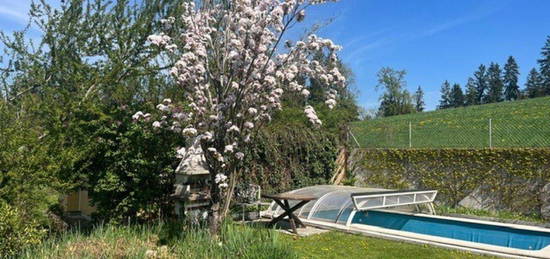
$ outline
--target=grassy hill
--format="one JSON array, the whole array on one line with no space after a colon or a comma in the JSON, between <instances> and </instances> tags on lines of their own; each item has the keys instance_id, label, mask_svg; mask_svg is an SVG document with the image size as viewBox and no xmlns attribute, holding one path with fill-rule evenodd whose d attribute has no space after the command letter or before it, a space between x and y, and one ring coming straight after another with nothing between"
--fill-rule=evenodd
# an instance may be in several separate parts
<instances>
[{"instance_id":1,"label":"grassy hill","mask_svg":"<svg viewBox=\"0 0 550 259\"><path fill-rule=\"evenodd\" d=\"M491 118L492 130L492 147L550 147L550 97L542 97L533 99L482 105L403 115L353 123L351 127L352 132L362 147L377 148L404 148L409 147L409 122L412 135L410 140L412 148L480 148L489 146L489 122Z\"/></svg>"}]
</instances>

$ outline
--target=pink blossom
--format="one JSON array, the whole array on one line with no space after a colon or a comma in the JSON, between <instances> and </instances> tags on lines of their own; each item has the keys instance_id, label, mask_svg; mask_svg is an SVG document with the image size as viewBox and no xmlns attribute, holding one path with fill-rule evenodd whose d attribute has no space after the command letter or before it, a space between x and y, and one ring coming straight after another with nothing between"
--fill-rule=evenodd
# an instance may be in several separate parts
<instances>
[{"instance_id":1,"label":"pink blossom","mask_svg":"<svg viewBox=\"0 0 550 259\"><path fill-rule=\"evenodd\" d=\"M252 122L248 122L248 121L244 123L244 127L248 129L250 129L254 128L254 124Z\"/></svg>"},{"instance_id":2,"label":"pink blossom","mask_svg":"<svg viewBox=\"0 0 550 259\"><path fill-rule=\"evenodd\" d=\"M234 145L232 144L230 145L226 145L224 149L224 152L227 153L232 153L234 150Z\"/></svg>"},{"instance_id":3,"label":"pink blossom","mask_svg":"<svg viewBox=\"0 0 550 259\"><path fill-rule=\"evenodd\" d=\"M160 46L166 45L171 39L169 36L162 34L158 35L151 35L146 39L150 42L155 45Z\"/></svg>"},{"instance_id":4,"label":"pink blossom","mask_svg":"<svg viewBox=\"0 0 550 259\"><path fill-rule=\"evenodd\" d=\"M235 153L235 157L239 160L242 160L244 157L244 153L240 152L236 152L238 153Z\"/></svg>"},{"instance_id":5,"label":"pink blossom","mask_svg":"<svg viewBox=\"0 0 550 259\"><path fill-rule=\"evenodd\" d=\"M179 130L188 140L187 153L192 145L198 145L206 150L205 159L212 172L228 174L235 170L245 153L236 151L247 147L258 129L270 122L272 113L282 108L283 94L291 92L307 103L310 93L306 86L310 79L321 84L323 89L329 89L325 96L325 104L330 108L336 107L337 88L346 86L346 80L335 63L338 59L336 52L342 48L332 41L310 34L294 43L283 34L292 28L295 23L286 21L303 21L306 17L305 8L312 4L323 3L327 0L238 0L231 2L231 8L222 7L216 2L203 6L195 6L194 1L186 1L182 4L184 10L182 16L165 18L161 22L168 32L149 36L148 42L167 51L167 57L173 58L174 53L180 53L169 72L184 94L184 101L188 106L182 107L167 98L155 107L163 113L163 119L152 124L155 129L168 124L172 130ZM304 112L309 121L316 126L323 124L312 107L306 105ZM319 62L314 59L320 50L330 56L329 62ZM132 118L137 121L144 117L143 113L136 113ZM226 185L225 180L216 182L219 188Z\"/></svg>"},{"instance_id":6,"label":"pink blossom","mask_svg":"<svg viewBox=\"0 0 550 259\"><path fill-rule=\"evenodd\" d=\"M212 140L212 133L208 132L206 132L202 134L202 139L206 141L208 141Z\"/></svg>"},{"instance_id":7,"label":"pink blossom","mask_svg":"<svg viewBox=\"0 0 550 259\"><path fill-rule=\"evenodd\" d=\"M143 117L144 116L143 112L139 111L135 113L132 117L132 119L136 121Z\"/></svg>"},{"instance_id":8,"label":"pink blossom","mask_svg":"<svg viewBox=\"0 0 550 259\"><path fill-rule=\"evenodd\" d=\"M238 132L236 133L240 132L240 129L235 125L232 126L226 131L231 132Z\"/></svg>"},{"instance_id":9,"label":"pink blossom","mask_svg":"<svg viewBox=\"0 0 550 259\"><path fill-rule=\"evenodd\" d=\"M305 107L304 112L311 123L315 125L321 125L322 123L317 116L317 115L313 107L308 105L308 106Z\"/></svg>"},{"instance_id":10,"label":"pink blossom","mask_svg":"<svg viewBox=\"0 0 550 259\"><path fill-rule=\"evenodd\" d=\"M169 112L170 110L169 106L163 104L159 104L155 107L158 109L164 112Z\"/></svg>"},{"instance_id":11,"label":"pink blossom","mask_svg":"<svg viewBox=\"0 0 550 259\"><path fill-rule=\"evenodd\" d=\"M336 101L333 99L329 99L325 101L325 104L331 109L333 109L336 104Z\"/></svg>"},{"instance_id":12,"label":"pink blossom","mask_svg":"<svg viewBox=\"0 0 550 259\"><path fill-rule=\"evenodd\" d=\"M226 181L227 180L227 176L225 174L219 173L217 174L216 174L215 178L215 182L217 183L221 183Z\"/></svg>"},{"instance_id":13,"label":"pink blossom","mask_svg":"<svg viewBox=\"0 0 550 259\"><path fill-rule=\"evenodd\" d=\"M252 107L248 109L248 113L253 116L257 114L257 109Z\"/></svg>"},{"instance_id":14,"label":"pink blossom","mask_svg":"<svg viewBox=\"0 0 550 259\"><path fill-rule=\"evenodd\" d=\"M189 127L184 129L183 128L182 132L184 135L189 136L193 136L197 135L197 130L191 127Z\"/></svg>"},{"instance_id":15,"label":"pink blossom","mask_svg":"<svg viewBox=\"0 0 550 259\"><path fill-rule=\"evenodd\" d=\"M302 11L298 12L297 18L296 18L298 22L300 22L304 20L305 16L305 10L300 10Z\"/></svg>"}]
</instances>

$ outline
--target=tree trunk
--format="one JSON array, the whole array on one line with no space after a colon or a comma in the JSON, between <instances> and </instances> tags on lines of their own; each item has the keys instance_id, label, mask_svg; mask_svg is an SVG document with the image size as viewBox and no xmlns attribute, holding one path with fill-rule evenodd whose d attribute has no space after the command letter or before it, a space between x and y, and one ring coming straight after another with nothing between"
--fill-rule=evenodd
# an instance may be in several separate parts
<instances>
[{"instance_id":1,"label":"tree trunk","mask_svg":"<svg viewBox=\"0 0 550 259\"><path fill-rule=\"evenodd\" d=\"M208 216L209 229L212 239L217 240L220 232L221 222L223 220L219 213L220 209L220 196L219 191L217 187L214 187L213 193L211 190L211 195L210 206Z\"/></svg>"}]
</instances>

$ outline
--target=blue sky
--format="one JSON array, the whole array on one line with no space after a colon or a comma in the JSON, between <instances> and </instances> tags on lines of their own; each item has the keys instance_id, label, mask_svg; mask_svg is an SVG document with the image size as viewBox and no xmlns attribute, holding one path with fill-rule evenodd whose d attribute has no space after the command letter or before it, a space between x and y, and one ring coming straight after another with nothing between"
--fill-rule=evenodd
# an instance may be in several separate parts
<instances>
[{"instance_id":1,"label":"blue sky","mask_svg":"<svg viewBox=\"0 0 550 259\"><path fill-rule=\"evenodd\" d=\"M377 108L380 91L375 91L376 73L381 67L388 66L397 69L407 69L408 90L414 91L419 84L426 91L425 100L429 110L434 109L439 101L439 89L442 82L446 80L464 85L467 79L481 63L487 64L492 61L503 64L509 55L514 55L520 67L520 83L523 84L529 70L535 66L541 48L550 32L549 0L362 0L342 0L336 3L317 6L308 11L307 24L321 23L330 18L335 19L320 30L319 35L332 39L344 47L340 57L353 69L356 76L356 88L359 92L358 100L360 105L368 109ZM26 14L31 0L0 0L0 30L9 31L22 28L25 24Z\"/></svg>"},{"instance_id":2,"label":"blue sky","mask_svg":"<svg viewBox=\"0 0 550 259\"><path fill-rule=\"evenodd\" d=\"M380 92L373 89L376 84L376 72L383 66L407 70L408 89L414 91L419 84L426 92L425 99L428 109L435 109L440 97L439 89L444 80L460 83L463 87L468 78L481 63L487 64L492 61L504 64L509 55L514 55L520 67L520 81L522 87L529 70L535 66L541 48L550 32L550 0L430 0L381 0L377 1L365 0L344 0L339 2L317 7L310 11L310 19L319 22L333 16L335 20L318 34L330 38L344 46L341 56L345 63L351 66L356 76L356 87L359 91L359 104L366 108L377 108Z\"/></svg>"}]
</instances>

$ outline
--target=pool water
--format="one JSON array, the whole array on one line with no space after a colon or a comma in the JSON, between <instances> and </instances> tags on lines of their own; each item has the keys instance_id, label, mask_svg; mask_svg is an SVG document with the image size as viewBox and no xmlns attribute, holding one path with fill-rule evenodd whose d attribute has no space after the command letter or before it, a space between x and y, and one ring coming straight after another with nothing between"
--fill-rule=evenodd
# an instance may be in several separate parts
<instances>
[{"instance_id":1,"label":"pool water","mask_svg":"<svg viewBox=\"0 0 550 259\"><path fill-rule=\"evenodd\" d=\"M500 246L528 250L539 250L550 244L550 233L528 230L517 229L508 227L466 222L456 220L435 218L377 211L358 211L354 217L351 223L357 223L416 233L455 239Z\"/></svg>"}]
</instances>

